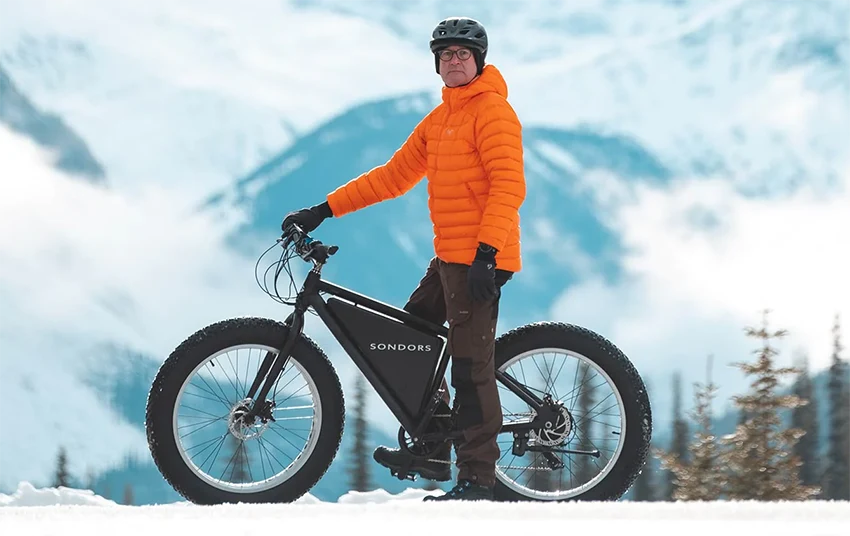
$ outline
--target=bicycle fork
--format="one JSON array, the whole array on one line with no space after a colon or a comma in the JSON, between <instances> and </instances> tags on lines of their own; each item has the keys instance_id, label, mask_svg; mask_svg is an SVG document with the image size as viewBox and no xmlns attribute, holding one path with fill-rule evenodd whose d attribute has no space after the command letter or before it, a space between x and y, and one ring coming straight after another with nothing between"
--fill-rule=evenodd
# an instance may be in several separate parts
<instances>
[{"instance_id":1,"label":"bicycle fork","mask_svg":"<svg viewBox=\"0 0 850 536\"><path fill-rule=\"evenodd\" d=\"M304 324L304 313L301 307L296 306L296 310L284 321L289 327L287 336L279 352L267 352L251 386L247 394L247 398L254 401L251 408L245 416L246 420L251 421L263 411L265 417L273 421L271 404L266 399L272 387L285 367L296 342L301 335Z\"/></svg>"}]
</instances>

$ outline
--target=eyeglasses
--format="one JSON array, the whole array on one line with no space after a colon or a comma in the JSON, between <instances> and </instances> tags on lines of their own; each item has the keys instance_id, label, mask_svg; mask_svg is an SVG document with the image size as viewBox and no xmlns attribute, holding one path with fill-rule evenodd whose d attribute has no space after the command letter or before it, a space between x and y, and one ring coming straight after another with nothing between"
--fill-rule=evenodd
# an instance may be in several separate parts
<instances>
[{"instance_id":1,"label":"eyeglasses","mask_svg":"<svg viewBox=\"0 0 850 536\"><path fill-rule=\"evenodd\" d=\"M440 60L448 62L453 58L456 53L459 60L464 61L470 58L472 54L471 50L465 48L461 48L456 50L446 49L439 52L439 56Z\"/></svg>"}]
</instances>

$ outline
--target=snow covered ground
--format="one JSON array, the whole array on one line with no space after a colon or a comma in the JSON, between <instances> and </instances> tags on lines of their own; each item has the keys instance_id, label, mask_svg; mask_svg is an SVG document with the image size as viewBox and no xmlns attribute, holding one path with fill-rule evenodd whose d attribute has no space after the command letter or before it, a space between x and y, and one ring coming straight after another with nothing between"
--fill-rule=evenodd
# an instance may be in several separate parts
<instances>
[{"instance_id":1,"label":"snow covered ground","mask_svg":"<svg viewBox=\"0 0 850 536\"><path fill-rule=\"evenodd\" d=\"M681 503L472 503L458 504L424 503L420 500L429 493L420 489L410 489L395 496L380 490L363 493L351 492L341 497L338 503L324 503L308 495L293 504L271 505L226 505L202 507L186 503L151 506L124 506L95 495L91 491L62 488L35 489L25 481L13 495L0 495L0 524L3 534L50 535L63 533L71 526L87 535L112 534L118 531L128 536L162 533L173 534L187 533L236 535L278 528L287 532L327 534L329 530L362 528L372 536L402 533L406 535L432 534L436 531L473 531L477 534L501 534L511 531L587 534L719 535L756 534L823 536L850 534L850 502L759 503L753 502Z\"/></svg>"}]
</instances>

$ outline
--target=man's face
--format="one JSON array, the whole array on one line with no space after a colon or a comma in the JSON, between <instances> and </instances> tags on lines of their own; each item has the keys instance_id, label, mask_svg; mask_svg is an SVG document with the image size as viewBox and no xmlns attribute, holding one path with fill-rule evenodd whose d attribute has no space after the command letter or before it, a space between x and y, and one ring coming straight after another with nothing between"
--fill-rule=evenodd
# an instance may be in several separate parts
<instances>
[{"instance_id":1,"label":"man's face","mask_svg":"<svg viewBox=\"0 0 850 536\"><path fill-rule=\"evenodd\" d=\"M465 47L454 45L440 51L440 74L442 79L447 87L455 87L464 85L470 82L477 74L477 70L475 60L471 50Z\"/></svg>"}]
</instances>

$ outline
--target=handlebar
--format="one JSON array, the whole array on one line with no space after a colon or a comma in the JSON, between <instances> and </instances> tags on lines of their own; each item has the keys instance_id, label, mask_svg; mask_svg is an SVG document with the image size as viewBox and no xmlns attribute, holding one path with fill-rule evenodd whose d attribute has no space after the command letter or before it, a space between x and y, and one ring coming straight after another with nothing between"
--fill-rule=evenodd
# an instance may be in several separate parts
<instances>
[{"instance_id":1,"label":"handlebar","mask_svg":"<svg viewBox=\"0 0 850 536\"><path fill-rule=\"evenodd\" d=\"M312 238L296 224L290 224L286 229L282 236L284 243L284 248L290 242L294 244L296 253L306 261L311 261L317 264L322 264L326 263L329 257L337 252L339 248L335 245L325 245L320 241Z\"/></svg>"}]
</instances>

